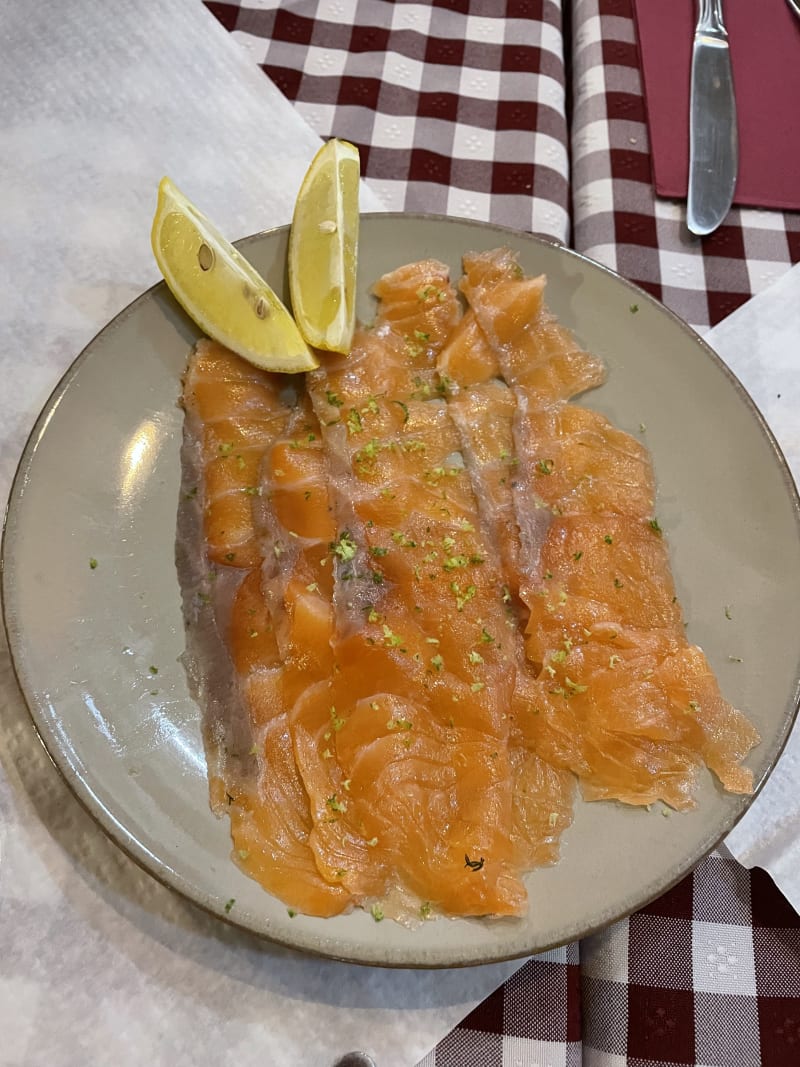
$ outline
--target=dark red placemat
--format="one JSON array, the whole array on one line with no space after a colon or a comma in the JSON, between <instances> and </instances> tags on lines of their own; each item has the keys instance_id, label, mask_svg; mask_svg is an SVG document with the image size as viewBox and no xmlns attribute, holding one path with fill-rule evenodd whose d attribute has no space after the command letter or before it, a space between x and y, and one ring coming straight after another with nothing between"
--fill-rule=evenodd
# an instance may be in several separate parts
<instances>
[{"instance_id":1,"label":"dark red placemat","mask_svg":"<svg viewBox=\"0 0 800 1067\"><path fill-rule=\"evenodd\" d=\"M734 203L800 211L800 20L793 15L784 0L727 0L723 10L729 38L737 109L740 148L739 171ZM656 192L663 196L683 198L687 194L690 66L696 10L695 0L633 0L642 67Z\"/></svg>"}]
</instances>

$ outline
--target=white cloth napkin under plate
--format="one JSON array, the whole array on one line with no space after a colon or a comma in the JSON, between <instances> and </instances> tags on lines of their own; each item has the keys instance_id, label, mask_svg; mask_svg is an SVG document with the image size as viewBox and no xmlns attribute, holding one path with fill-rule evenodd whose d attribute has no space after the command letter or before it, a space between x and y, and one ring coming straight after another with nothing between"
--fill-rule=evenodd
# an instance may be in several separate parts
<instances>
[{"instance_id":1,"label":"white cloth napkin under plate","mask_svg":"<svg viewBox=\"0 0 800 1067\"><path fill-rule=\"evenodd\" d=\"M800 485L800 264L707 333L706 338L747 389L764 416L785 456L796 483ZM747 867L759 866L767 870L794 908L800 912L800 729L795 727L777 764L762 791L744 817L726 838L725 845L732 855ZM798 656L800 660L800 638L797 634Z\"/></svg>"}]
</instances>

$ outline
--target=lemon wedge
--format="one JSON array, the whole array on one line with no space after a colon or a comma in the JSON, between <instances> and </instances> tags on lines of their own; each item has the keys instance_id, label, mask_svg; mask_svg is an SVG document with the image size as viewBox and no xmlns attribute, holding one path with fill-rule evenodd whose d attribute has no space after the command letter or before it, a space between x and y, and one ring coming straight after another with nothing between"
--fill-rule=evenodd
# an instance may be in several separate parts
<instances>
[{"instance_id":1,"label":"lemon wedge","mask_svg":"<svg viewBox=\"0 0 800 1067\"><path fill-rule=\"evenodd\" d=\"M151 234L152 249L161 272L172 294L196 324L209 336L259 368L277 372L294 373L311 370L319 365L288 311L276 294L252 266L220 233L214 226L168 177L164 177L159 186L158 201Z\"/></svg>"},{"instance_id":2,"label":"lemon wedge","mask_svg":"<svg viewBox=\"0 0 800 1067\"><path fill-rule=\"evenodd\" d=\"M324 144L314 158L305 176L296 201L289 243L289 280L293 314L305 340L316 348L343 353L350 350L355 324L355 300L359 221L358 203L360 168L358 148L346 141L333 139Z\"/></svg>"}]
</instances>

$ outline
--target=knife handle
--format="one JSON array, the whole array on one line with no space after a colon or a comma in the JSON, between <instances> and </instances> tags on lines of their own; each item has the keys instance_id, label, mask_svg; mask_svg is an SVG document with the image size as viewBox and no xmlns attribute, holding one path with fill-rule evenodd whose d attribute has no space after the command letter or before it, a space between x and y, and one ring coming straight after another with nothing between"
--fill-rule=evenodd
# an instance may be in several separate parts
<instances>
[{"instance_id":1,"label":"knife handle","mask_svg":"<svg viewBox=\"0 0 800 1067\"><path fill-rule=\"evenodd\" d=\"M727 34L724 24L722 10L722 0L699 0L698 22L696 28L696 33L702 33L710 37L727 41Z\"/></svg>"}]
</instances>

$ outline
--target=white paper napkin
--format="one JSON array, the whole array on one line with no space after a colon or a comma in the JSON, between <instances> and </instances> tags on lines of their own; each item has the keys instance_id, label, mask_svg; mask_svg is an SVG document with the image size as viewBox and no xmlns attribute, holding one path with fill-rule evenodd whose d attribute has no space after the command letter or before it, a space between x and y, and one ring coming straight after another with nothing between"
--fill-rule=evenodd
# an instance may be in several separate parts
<instances>
[{"instance_id":1,"label":"white paper napkin","mask_svg":"<svg viewBox=\"0 0 800 1067\"><path fill-rule=\"evenodd\" d=\"M796 482L800 485L800 269L798 265L706 334L706 338L746 387L764 416L783 451ZM767 870L795 909L800 911L800 729L795 727L782 756L764 788L745 816L728 836L725 844L732 855L747 867L759 866Z\"/></svg>"},{"instance_id":2,"label":"white paper napkin","mask_svg":"<svg viewBox=\"0 0 800 1067\"><path fill-rule=\"evenodd\" d=\"M61 374L98 329L158 277L148 242L158 180L166 172L233 238L290 221L296 189L320 141L198 0L41 0L35 3L4 3L0 20L0 466L0 501L4 500L28 429ZM410 1067L519 964L443 972L382 971L311 959L249 938L202 914L141 872L107 840L69 794L33 736L3 643L0 665L0 1066L140 1067L144 1064L323 1067L348 1050L366 1048L382 1067ZM368 210L381 206L365 189L361 205Z\"/></svg>"}]
</instances>

